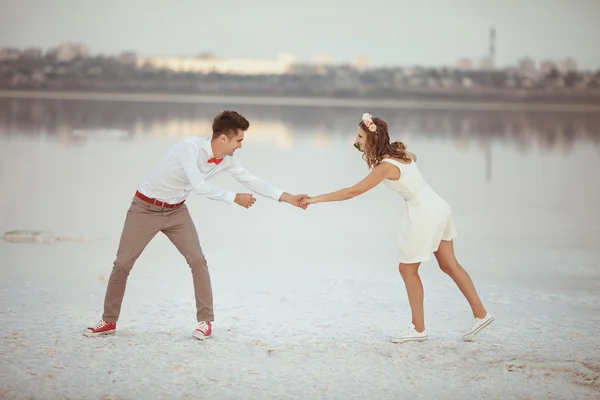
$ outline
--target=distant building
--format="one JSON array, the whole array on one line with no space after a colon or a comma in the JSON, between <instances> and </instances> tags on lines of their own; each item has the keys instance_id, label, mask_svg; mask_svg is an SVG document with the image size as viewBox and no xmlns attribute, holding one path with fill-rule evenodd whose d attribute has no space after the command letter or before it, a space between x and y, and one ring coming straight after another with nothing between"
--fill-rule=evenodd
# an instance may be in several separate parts
<instances>
[{"instance_id":1,"label":"distant building","mask_svg":"<svg viewBox=\"0 0 600 400\"><path fill-rule=\"evenodd\" d=\"M455 65L456 69L465 71L466 70L472 70L473 68L473 63L472 59L468 58L462 58L458 60L457 61Z\"/></svg>"},{"instance_id":2,"label":"distant building","mask_svg":"<svg viewBox=\"0 0 600 400\"><path fill-rule=\"evenodd\" d=\"M89 50L87 46L83 44L79 43L64 43L56 47L52 48L48 51L48 55L53 55L60 62L69 62L77 58L84 58L89 56Z\"/></svg>"},{"instance_id":3,"label":"distant building","mask_svg":"<svg viewBox=\"0 0 600 400\"><path fill-rule=\"evenodd\" d=\"M41 48L31 47L31 48L24 49L21 55L26 58L33 59L41 59L43 56L43 51Z\"/></svg>"},{"instance_id":4,"label":"distant building","mask_svg":"<svg viewBox=\"0 0 600 400\"><path fill-rule=\"evenodd\" d=\"M0 51L0 61L4 61L17 60L21 55L21 51L17 49L13 48L5 48L1 50Z\"/></svg>"},{"instance_id":5,"label":"distant building","mask_svg":"<svg viewBox=\"0 0 600 400\"><path fill-rule=\"evenodd\" d=\"M131 51L125 51L121 53L120 53L118 57L119 61L124 64L131 65L136 65L137 55L135 52Z\"/></svg>"},{"instance_id":6,"label":"distant building","mask_svg":"<svg viewBox=\"0 0 600 400\"><path fill-rule=\"evenodd\" d=\"M325 53L321 53L316 55L314 60L314 64L319 67L327 67L332 65L333 63L333 58L331 54Z\"/></svg>"},{"instance_id":7,"label":"distant building","mask_svg":"<svg viewBox=\"0 0 600 400\"><path fill-rule=\"evenodd\" d=\"M294 55L286 54L281 54L274 60L264 59L236 58L226 59L214 58L203 53L201 57L137 57L136 62L137 68L141 68L166 69L174 72L213 73L251 75L282 75L288 73L291 69L294 62Z\"/></svg>"},{"instance_id":8,"label":"distant building","mask_svg":"<svg viewBox=\"0 0 600 400\"><path fill-rule=\"evenodd\" d=\"M488 56L482 58L479 62L479 69L482 70L486 71L493 70L494 68L494 62L492 57Z\"/></svg>"},{"instance_id":9,"label":"distant building","mask_svg":"<svg viewBox=\"0 0 600 400\"><path fill-rule=\"evenodd\" d=\"M565 58L558 63L558 66L561 73L565 74L570 72L574 72L578 70L577 63L571 58Z\"/></svg>"},{"instance_id":10,"label":"distant building","mask_svg":"<svg viewBox=\"0 0 600 400\"><path fill-rule=\"evenodd\" d=\"M367 56L363 55L359 55L351 62L351 66L357 70L362 71L366 70L369 66L369 59Z\"/></svg>"},{"instance_id":11,"label":"distant building","mask_svg":"<svg viewBox=\"0 0 600 400\"><path fill-rule=\"evenodd\" d=\"M535 78L537 74L537 69L535 61L529 57L525 57L520 59L518 63L518 70L520 75L531 80Z\"/></svg>"},{"instance_id":12,"label":"distant building","mask_svg":"<svg viewBox=\"0 0 600 400\"><path fill-rule=\"evenodd\" d=\"M558 71L558 66L556 62L551 60L545 60L540 63L540 73L544 76L549 74L553 71Z\"/></svg>"}]
</instances>

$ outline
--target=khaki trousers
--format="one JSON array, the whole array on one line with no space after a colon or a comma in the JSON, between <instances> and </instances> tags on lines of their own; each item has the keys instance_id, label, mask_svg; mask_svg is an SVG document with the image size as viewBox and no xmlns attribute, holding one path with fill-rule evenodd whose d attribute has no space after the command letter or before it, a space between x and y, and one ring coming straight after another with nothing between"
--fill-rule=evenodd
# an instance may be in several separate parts
<instances>
[{"instance_id":1,"label":"khaki trousers","mask_svg":"<svg viewBox=\"0 0 600 400\"><path fill-rule=\"evenodd\" d=\"M113 323L118 320L129 274L134 264L146 246L158 232L163 232L185 258L191 270L196 301L197 321L214 321L213 300L211 284L207 263L201 248L197 232L185 203L175 208L164 208L144 201L138 198L134 197L127 213L116 257L107 287L104 304L103 320Z\"/></svg>"}]
</instances>

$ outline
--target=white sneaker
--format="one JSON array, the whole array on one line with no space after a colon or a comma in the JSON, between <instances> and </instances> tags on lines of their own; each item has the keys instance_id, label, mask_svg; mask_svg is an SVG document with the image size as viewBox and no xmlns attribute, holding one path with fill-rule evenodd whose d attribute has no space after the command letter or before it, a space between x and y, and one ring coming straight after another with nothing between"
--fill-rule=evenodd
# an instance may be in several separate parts
<instances>
[{"instance_id":1,"label":"white sneaker","mask_svg":"<svg viewBox=\"0 0 600 400\"><path fill-rule=\"evenodd\" d=\"M396 343L401 343L411 341L424 341L428 338L426 329L422 332L417 332L414 325L412 323L405 333L399 336L390 338L391 342Z\"/></svg>"},{"instance_id":2,"label":"white sneaker","mask_svg":"<svg viewBox=\"0 0 600 400\"><path fill-rule=\"evenodd\" d=\"M478 333L484 328L490 324L494 319L494 318L491 314L487 313L483 319L475 318L473 323L471 327L468 332L463 335L463 341L471 341L477 333Z\"/></svg>"}]
</instances>

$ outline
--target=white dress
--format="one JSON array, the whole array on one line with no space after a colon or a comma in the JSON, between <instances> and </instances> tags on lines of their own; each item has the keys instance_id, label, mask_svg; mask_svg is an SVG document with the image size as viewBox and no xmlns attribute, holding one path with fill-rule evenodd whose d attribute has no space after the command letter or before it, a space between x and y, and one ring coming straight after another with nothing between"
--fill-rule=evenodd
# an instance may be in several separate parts
<instances>
[{"instance_id":1,"label":"white dress","mask_svg":"<svg viewBox=\"0 0 600 400\"><path fill-rule=\"evenodd\" d=\"M395 181L387 179L383 181L386 187L398 193L404 198L405 206L404 214L400 226L400 231L398 239L398 249L401 263L417 263L431 259L432 253L438 249L442 240L448 241L456 237L457 233L453 221L452 212L448 203L435 192L424 179L414 160L409 164L404 164L386 157L383 161L394 165L400 169L400 179Z\"/></svg>"}]
</instances>

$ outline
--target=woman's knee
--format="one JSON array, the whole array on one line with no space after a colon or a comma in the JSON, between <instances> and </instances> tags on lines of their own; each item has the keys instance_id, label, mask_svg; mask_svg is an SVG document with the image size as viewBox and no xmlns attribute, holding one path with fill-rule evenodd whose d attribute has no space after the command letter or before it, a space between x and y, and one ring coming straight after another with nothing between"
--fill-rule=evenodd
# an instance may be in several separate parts
<instances>
[{"instance_id":1,"label":"woman's knee","mask_svg":"<svg viewBox=\"0 0 600 400\"><path fill-rule=\"evenodd\" d=\"M437 252L434 253L439 266L442 271L448 275L452 275L456 270L459 264L454 256L454 254L449 247L442 247L444 245L442 244Z\"/></svg>"},{"instance_id":2,"label":"woman's knee","mask_svg":"<svg viewBox=\"0 0 600 400\"><path fill-rule=\"evenodd\" d=\"M449 260L439 261L438 259L438 262L439 266L442 271L443 272L449 275L453 275L457 270L459 266L458 262L454 260Z\"/></svg>"}]
</instances>

